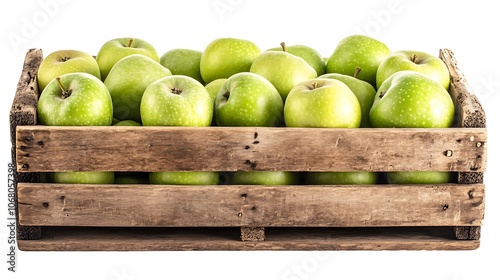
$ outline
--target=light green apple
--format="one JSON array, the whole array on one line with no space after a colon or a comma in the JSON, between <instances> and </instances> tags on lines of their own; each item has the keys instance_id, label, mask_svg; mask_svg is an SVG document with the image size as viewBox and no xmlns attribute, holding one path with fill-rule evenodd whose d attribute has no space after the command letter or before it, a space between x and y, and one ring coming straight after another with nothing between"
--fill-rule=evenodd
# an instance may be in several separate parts
<instances>
[{"instance_id":1,"label":"light green apple","mask_svg":"<svg viewBox=\"0 0 500 280\"><path fill-rule=\"evenodd\" d=\"M291 90L285 102L284 109L284 118L286 127L308 127L341 128L356 128L360 126L361 120L361 109L360 104L356 96L348 86L339 80L322 78L316 78L298 84Z\"/></svg>"},{"instance_id":2,"label":"light green apple","mask_svg":"<svg viewBox=\"0 0 500 280\"><path fill-rule=\"evenodd\" d=\"M409 50L404 50L391 53L380 63L376 77L377 87L380 87L383 82L393 74L396 72L404 70L412 70L426 75L432 79L438 82L447 90L449 89L450 79L450 75L447 67L443 61L439 58L430 54L424 52Z\"/></svg>"},{"instance_id":3,"label":"light green apple","mask_svg":"<svg viewBox=\"0 0 500 280\"><path fill-rule=\"evenodd\" d=\"M114 172L106 172L108 171L102 172L86 171L84 172L61 172L47 173L47 178L48 182L70 184L114 184Z\"/></svg>"},{"instance_id":4,"label":"light green apple","mask_svg":"<svg viewBox=\"0 0 500 280\"><path fill-rule=\"evenodd\" d=\"M350 185L357 184L355 185L370 184L377 184L378 180L378 173L374 172L307 172L303 174L304 184L309 185Z\"/></svg>"},{"instance_id":5,"label":"light green apple","mask_svg":"<svg viewBox=\"0 0 500 280\"><path fill-rule=\"evenodd\" d=\"M358 99L361 107L361 122L360 127L366 128L371 126L369 117L369 113L372 106L376 91L372 85L366 82L355 77L342 74L334 73L331 73L320 76L319 78L323 78L334 79L338 80L344 83L351 89Z\"/></svg>"},{"instance_id":6,"label":"light green apple","mask_svg":"<svg viewBox=\"0 0 500 280\"><path fill-rule=\"evenodd\" d=\"M222 126L265 126L269 127L276 126L281 126L283 122L283 102L278 92L272 84L264 78L256 74L244 72L231 76L222 86L215 100L215 116L217 125Z\"/></svg>"},{"instance_id":7,"label":"light green apple","mask_svg":"<svg viewBox=\"0 0 500 280\"><path fill-rule=\"evenodd\" d=\"M185 75L193 78L200 82L200 83L205 84L201 76L200 68L200 64L202 52L197 50L176 48L177 49L172 49L163 54L160 58L160 64L162 65L171 71L173 75Z\"/></svg>"},{"instance_id":8,"label":"light green apple","mask_svg":"<svg viewBox=\"0 0 500 280\"><path fill-rule=\"evenodd\" d=\"M283 101L285 101L289 93L293 87L301 82L309 80L318 77L316 72L304 59L282 50L280 51L268 51L264 52L257 57L251 67L250 72L255 73L265 78L271 82L281 95Z\"/></svg>"},{"instance_id":9,"label":"light green apple","mask_svg":"<svg viewBox=\"0 0 500 280\"><path fill-rule=\"evenodd\" d=\"M385 174L388 183L391 184L439 184L450 183L452 176L452 172L428 171L412 171L410 172L389 172Z\"/></svg>"},{"instance_id":10,"label":"light green apple","mask_svg":"<svg viewBox=\"0 0 500 280\"><path fill-rule=\"evenodd\" d=\"M122 121L118 121L115 123L111 125L115 126L142 126L142 124L136 121L132 120L124 120Z\"/></svg>"},{"instance_id":11,"label":"light green apple","mask_svg":"<svg viewBox=\"0 0 500 280\"><path fill-rule=\"evenodd\" d=\"M238 171L231 175L229 184L236 185L298 185L300 182L300 178L299 173L294 172L282 171Z\"/></svg>"},{"instance_id":12,"label":"light green apple","mask_svg":"<svg viewBox=\"0 0 500 280\"><path fill-rule=\"evenodd\" d=\"M390 54L390 49L383 43L373 38L362 35L351 35L341 40L327 62L326 69L327 73L338 73L353 76L359 66L363 70L358 74L358 78L367 82L376 87L376 76L379 65L386 56Z\"/></svg>"},{"instance_id":13,"label":"light green apple","mask_svg":"<svg viewBox=\"0 0 500 280\"><path fill-rule=\"evenodd\" d=\"M418 128L444 128L452 126L454 119L454 104L452 98L444 87L438 82L421 73L409 70L404 70L395 73L385 81L379 88L375 97L373 105L370 111L370 121L373 127L379 127Z\"/></svg>"},{"instance_id":14,"label":"light green apple","mask_svg":"<svg viewBox=\"0 0 500 280\"><path fill-rule=\"evenodd\" d=\"M147 87L143 95L140 108L142 123L145 126L210 126L213 116L213 103L205 87L198 81L190 77L182 75L173 75L158 80Z\"/></svg>"},{"instance_id":15,"label":"light green apple","mask_svg":"<svg viewBox=\"0 0 500 280\"><path fill-rule=\"evenodd\" d=\"M159 63L160 59L157 52L153 46L149 43L144 40L136 38L117 38L106 42L100 49L97 54L96 59L99 66L101 75L101 79L104 81L112 67L120 60L125 57L134 54L141 54L146 56L150 58Z\"/></svg>"},{"instance_id":16,"label":"light green apple","mask_svg":"<svg viewBox=\"0 0 500 280\"><path fill-rule=\"evenodd\" d=\"M206 85L205 86L212 100L215 102L216 97L222 86L225 82L228 79L224 78L219 78L221 79L217 79L211 82Z\"/></svg>"},{"instance_id":17,"label":"light green apple","mask_svg":"<svg viewBox=\"0 0 500 280\"><path fill-rule=\"evenodd\" d=\"M171 75L170 71L154 60L146 56L138 54L134 54L125 57L116 63L111 70L104 82L110 93L113 101L114 113L114 117L120 120L133 120L141 123L140 105L144 91L150 84L160 79Z\"/></svg>"},{"instance_id":18,"label":"light green apple","mask_svg":"<svg viewBox=\"0 0 500 280\"><path fill-rule=\"evenodd\" d=\"M37 75L39 90L41 93L45 87L54 79L64 74L79 72L88 73L100 79L101 77L99 67L95 59L91 55L81 51L75 50L61 50L50 53L42 62L39 67Z\"/></svg>"},{"instance_id":19,"label":"light green apple","mask_svg":"<svg viewBox=\"0 0 500 280\"><path fill-rule=\"evenodd\" d=\"M283 50L287 52L302 58L312 67L314 68L318 76L325 74L326 70L326 64L324 59L319 52L312 48L308 46L302 45L296 45L286 46L284 42L283 42L280 47L268 49L274 51L279 51Z\"/></svg>"},{"instance_id":20,"label":"light green apple","mask_svg":"<svg viewBox=\"0 0 500 280\"><path fill-rule=\"evenodd\" d=\"M37 109L39 124L54 126L106 126L111 125L113 117L113 109L112 100L109 92L103 82L94 76L87 73L78 72L61 75L49 83L42 92L38 101Z\"/></svg>"},{"instance_id":21,"label":"light green apple","mask_svg":"<svg viewBox=\"0 0 500 280\"><path fill-rule=\"evenodd\" d=\"M253 62L260 53L259 47L251 41L237 38L218 38L209 43L203 51L200 62L200 70L202 78L205 83L209 83L214 80L221 78L228 78L237 73L244 72L248 72Z\"/></svg>"},{"instance_id":22,"label":"light green apple","mask_svg":"<svg viewBox=\"0 0 500 280\"><path fill-rule=\"evenodd\" d=\"M185 172L180 171L178 172L153 172L149 173L149 181L151 184L174 185L217 185L219 182L219 177L218 172L197 172L193 171Z\"/></svg>"}]
</instances>

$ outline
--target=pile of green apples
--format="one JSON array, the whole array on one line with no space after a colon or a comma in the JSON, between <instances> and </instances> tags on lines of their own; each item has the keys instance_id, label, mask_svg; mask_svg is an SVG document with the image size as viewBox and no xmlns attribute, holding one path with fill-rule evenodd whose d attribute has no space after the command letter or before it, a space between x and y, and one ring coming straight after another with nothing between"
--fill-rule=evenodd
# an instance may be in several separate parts
<instances>
[{"instance_id":1,"label":"pile of green apples","mask_svg":"<svg viewBox=\"0 0 500 280\"><path fill-rule=\"evenodd\" d=\"M39 124L57 126L239 126L339 128L443 128L452 126L454 121L454 104L449 94L450 76L446 65L437 57L423 52L410 50L392 51L383 43L373 38L361 35L351 35L340 41L327 59L310 46L298 45L287 46L283 43L278 47L263 51L253 42L237 38L218 38L209 43L203 51L188 49L171 49L160 57L152 44L137 38L118 38L104 43L95 57L84 52L73 50L62 50L51 53L41 63L38 73L39 91L38 116ZM204 172L162 172L140 173L104 172L59 172L46 174L46 181L60 183L138 183L208 185L227 183L234 184L289 185L296 184L373 184L383 182L395 184L414 183L449 183L451 174L447 172L392 172L382 174L371 172L309 172L305 173L287 172L240 171L232 173Z\"/></svg>"}]
</instances>

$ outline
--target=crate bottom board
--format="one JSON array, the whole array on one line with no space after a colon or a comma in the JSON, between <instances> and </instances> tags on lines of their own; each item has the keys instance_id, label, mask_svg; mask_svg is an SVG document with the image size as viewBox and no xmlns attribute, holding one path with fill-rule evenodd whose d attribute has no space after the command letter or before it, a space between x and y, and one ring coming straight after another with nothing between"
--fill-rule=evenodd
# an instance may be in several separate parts
<instances>
[{"instance_id":1,"label":"crate bottom board","mask_svg":"<svg viewBox=\"0 0 500 280\"><path fill-rule=\"evenodd\" d=\"M230 251L243 250L473 250L479 248L480 240L456 240L453 231L453 227L395 227L336 228L266 228L266 241L243 241L239 240L240 228L235 227L225 228L138 228L44 227L42 239L36 240L18 240L19 250L28 251L173 251L196 250L226 250Z\"/></svg>"}]
</instances>

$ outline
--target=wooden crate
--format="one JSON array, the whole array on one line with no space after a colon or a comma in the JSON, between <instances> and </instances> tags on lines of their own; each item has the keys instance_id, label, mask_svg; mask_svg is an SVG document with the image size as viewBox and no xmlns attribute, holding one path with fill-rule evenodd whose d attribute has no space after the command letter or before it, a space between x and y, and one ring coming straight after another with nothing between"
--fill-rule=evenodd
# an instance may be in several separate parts
<instances>
[{"instance_id":1,"label":"wooden crate","mask_svg":"<svg viewBox=\"0 0 500 280\"><path fill-rule=\"evenodd\" d=\"M21 250L354 250L468 250L478 248L480 231L484 215L484 196L483 173L486 168L487 135L484 112L476 97L471 93L451 51L446 49L440 50L440 56L449 68L452 80L450 92L456 105L456 127L444 129L346 129L222 127L195 128L183 127L52 127L36 125L36 108L38 96L36 73L42 58L42 50L31 49L27 54L24 67L10 113L13 160L16 164L18 231L18 243ZM433 185L402 185L262 186L223 185L215 186L97 185L82 185L39 183L39 172L92 171L226 171L249 170L326 171L453 171L457 175L454 183Z\"/></svg>"}]
</instances>

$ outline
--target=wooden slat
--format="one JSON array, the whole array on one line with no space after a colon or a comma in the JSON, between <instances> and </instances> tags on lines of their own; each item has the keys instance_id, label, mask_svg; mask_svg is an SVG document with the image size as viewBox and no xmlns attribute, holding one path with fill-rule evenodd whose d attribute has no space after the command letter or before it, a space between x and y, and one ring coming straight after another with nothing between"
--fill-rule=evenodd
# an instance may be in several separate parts
<instances>
[{"instance_id":1,"label":"wooden slat","mask_svg":"<svg viewBox=\"0 0 500 280\"><path fill-rule=\"evenodd\" d=\"M19 184L19 219L21 224L28 225L61 226L142 226L150 227L233 226L267 227L272 226L346 227L369 226L476 226L481 225L484 212L484 185L427 185L307 186L172 186L150 185L74 185L52 184Z\"/></svg>"},{"instance_id":2,"label":"wooden slat","mask_svg":"<svg viewBox=\"0 0 500 280\"><path fill-rule=\"evenodd\" d=\"M39 92L38 89L37 72L43 58L43 54L41 50L37 49L30 49L27 53L25 59L22 72L19 80L9 115L10 129L12 162L16 165L16 131L18 126L27 125L36 125L37 121L37 113L36 109L38 101ZM23 226L17 225L17 239L36 239L41 238L41 231L40 227ZM39 177L39 173L27 172L14 172L15 185L14 183L15 193L17 195L17 182L37 182ZM15 208L17 214L17 197Z\"/></svg>"},{"instance_id":3,"label":"wooden slat","mask_svg":"<svg viewBox=\"0 0 500 280\"><path fill-rule=\"evenodd\" d=\"M301 171L422 171L426 170L445 171L481 171L485 169L485 157L486 129L343 129L218 127L197 128L185 127L64 127L31 126L18 128L17 147L17 167L19 171L84 171L97 170L120 171L173 171L177 170L194 171L280 170Z\"/></svg>"},{"instance_id":4,"label":"wooden slat","mask_svg":"<svg viewBox=\"0 0 500 280\"><path fill-rule=\"evenodd\" d=\"M49 227L44 229L44 238L40 240L19 240L19 246L20 250L39 251L133 251L198 250L473 250L478 248L481 243L477 240L455 240L452 227L357 228L266 228L266 242L243 242L239 240L239 228L85 228L74 228L70 227L56 228Z\"/></svg>"}]
</instances>

